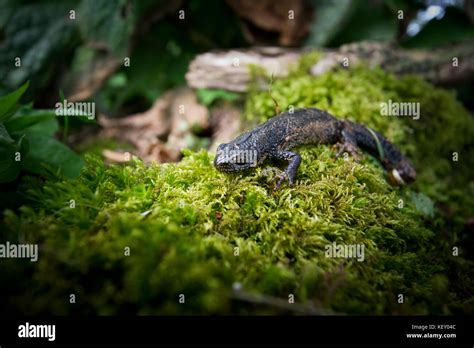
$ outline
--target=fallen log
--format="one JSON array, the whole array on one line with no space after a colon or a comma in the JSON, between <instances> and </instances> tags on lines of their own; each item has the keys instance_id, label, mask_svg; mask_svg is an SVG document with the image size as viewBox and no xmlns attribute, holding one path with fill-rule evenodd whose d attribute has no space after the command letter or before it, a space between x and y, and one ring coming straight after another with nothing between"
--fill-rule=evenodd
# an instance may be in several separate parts
<instances>
[{"instance_id":1,"label":"fallen log","mask_svg":"<svg viewBox=\"0 0 474 348\"><path fill-rule=\"evenodd\" d=\"M412 74L419 74L432 83L439 85L452 85L465 81L474 79L474 41L463 43L430 50L414 49L405 49L378 42L363 42L344 45L337 49L322 49L317 51L321 53L321 58L310 68L309 73L317 76L338 66L350 68L362 62L371 66L378 66L397 75ZM198 55L191 63L186 74L186 79L189 86L193 88L214 88L237 92L245 92L251 79L249 66L253 65L265 70L267 74L276 77L284 77L299 60L303 54L314 51L314 49L291 49L276 47L258 47L249 49L234 49L226 51L213 51Z\"/></svg>"}]
</instances>

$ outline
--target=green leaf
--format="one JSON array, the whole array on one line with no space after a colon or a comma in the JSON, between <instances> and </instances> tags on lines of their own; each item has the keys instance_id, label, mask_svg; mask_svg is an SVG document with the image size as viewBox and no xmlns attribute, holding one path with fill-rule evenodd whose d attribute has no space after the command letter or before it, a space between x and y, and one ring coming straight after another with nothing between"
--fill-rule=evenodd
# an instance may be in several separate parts
<instances>
[{"instance_id":1,"label":"green leaf","mask_svg":"<svg viewBox=\"0 0 474 348\"><path fill-rule=\"evenodd\" d=\"M24 133L28 135L29 134L37 134L51 137L58 131L59 127L57 120L53 119L51 120L43 121L35 124L23 130Z\"/></svg>"},{"instance_id":2,"label":"green leaf","mask_svg":"<svg viewBox=\"0 0 474 348\"><path fill-rule=\"evenodd\" d=\"M5 144L10 144L14 143L14 141L9 134L4 124L0 123L0 143Z\"/></svg>"},{"instance_id":3,"label":"green leaf","mask_svg":"<svg viewBox=\"0 0 474 348\"><path fill-rule=\"evenodd\" d=\"M30 82L25 82L20 88L13 92L4 96L0 97L0 122L4 121L12 115L12 111L15 107L17 103L28 87Z\"/></svg>"},{"instance_id":4,"label":"green leaf","mask_svg":"<svg viewBox=\"0 0 474 348\"><path fill-rule=\"evenodd\" d=\"M55 139L50 137L38 134L28 134L27 136L30 146L30 150L26 158L22 163L22 168L32 173L39 174L47 174L51 171L53 171L63 175L66 177L71 178L78 176L83 165L83 160L69 148Z\"/></svg>"},{"instance_id":5,"label":"green leaf","mask_svg":"<svg viewBox=\"0 0 474 348\"><path fill-rule=\"evenodd\" d=\"M21 167L19 162L15 162L14 158L16 150L16 146L12 144L7 145L3 144L0 147L0 183L3 183L13 181L18 175L20 171Z\"/></svg>"},{"instance_id":6,"label":"green leaf","mask_svg":"<svg viewBox=\"0 0 474 348\"><path fill-rule=\"evenodd\" d=\"M20 172L22 163L21 161L28 152L28 142L23 135L18 141L13 143L9 142L8 143L4 142L0 143L0 183L10 182L16 179ZM17 151L20 155L20 161L16 161ZM0 140L2 137L0 135Z\"/></svg>"},{"instance_id":7,"label":"green leaf","mask_svg":"<svg viewBox=\"0 0 474 348\"><path fill-rule=\"evenodd\" d=\"M22 132L23 134L27 128L28 129L38 124L46 122L48 125L57 124L55 112L52 110L37 110L27 109L25 110L21 110L12 117L7 121L5 122L5 126L10 134ZM52 135L57 129L57 125L54 130L50 128L44 128L45 135ZM49 121L55 121L52 123Z\"/></svg>"},{"instance_id":8,"label":"green leaf","mask_svg":"<svg viewBox=\"0 0 474 348\"><path fill-rule=\"evenodd\" d=\"M1 12L4 17L0 19L4 25L1 31L2 42L0 46L0 94L16 88L27 80L32 81L28 93L37 96L39 91L46 91L50 86L51 80L59 78L59 71L79 42L79 38L76 20L69 20L69 11L77 8L78 1L64 1L44 0L42 1L8 1L0 4ZM21 69L14 65L18 56L21 60Z\"/></svg>"}]
</instances>

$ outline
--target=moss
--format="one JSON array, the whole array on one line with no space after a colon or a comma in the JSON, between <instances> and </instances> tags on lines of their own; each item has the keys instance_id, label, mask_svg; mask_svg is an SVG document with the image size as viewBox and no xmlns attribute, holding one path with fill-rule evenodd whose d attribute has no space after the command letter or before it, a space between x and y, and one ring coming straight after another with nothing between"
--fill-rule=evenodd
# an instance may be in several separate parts
<instances>
[{"instance_id":1,"label":"moss","mask_svg":"<svg viewBox=\"0 0 474 348\"><path fill-rule=\"evenodd\" d=\"M397 201L407 193L396 191L385 183L381 169L366 160L360 164L342 159L334 160L330 148L302 148L303 163L297 186L272 192L269 169L258 169L252 174L223 175L213 169L212 156L206 152L188 153L181 163L149 166L137 161L132 165L107 167L96 157L89 157L84 171L78 180L48 182L42 187L31 181L28 193L34 203L21 209L20 216L8 211L5 220L11 241L21 235L27 241L40 243L40 257L36 265L23 264L21 272L31 272L31 289L17 293L5 308L10 309L14 305L29 313L48 312L62 314L78 312L107 314L124 313L227 313L235 307L231 298L232 283L241 283L245 291L285 298L292 292L300 303L313 303L327 311L351 313L445 313L446 298L439 298L427 284L436 276L444 280L441 291L446 291L446 276L441 273L444 268L440 262L426 267L435 234L424 226L422 216L410 202L400 209ZM333 242L365 245L365 260L325 258L325 246ZM414 299L401 306L395 302L398 292ZM78 305L67 305L69 293L76 293ZM178 304L178 296L182 292L186 297L186 305ZM70 208L70 199L76 200L76 208ZM449 304L456 308L456 299L451 297ZM130 247L130 256L123 255L126 247Z\"/></svg>"},{"instance_id":2,"label":"moss","mask_svg":"<svg viewBox=\"0 0 474 348\"><path fill-rule=\"evenodd\" d=\"M472 204L467 178L469 157L452 164L445 154L458 148L461 155L468 150L472 121L450 93L436 89L412 76L399 80L381 71L359 68L352 71L342 70L316 78L304 76L296 70L289 78L275 81L272 87L273 95L281 107L318 106L336 115L362 122L384 133L414 158L420 177L414 190L389 187L379 164L369 155L359 164L350 159L334 159L334 151L326 146L300 148L303 159L295 186L274 192L271 180L277 170L272 167L258 168L253 172L227 175L217 172L212 165L213 155L206 152L187 152L180 163L147 166L138 160L128 165L105 166L98 157L87 156L87 165L78 179L65 181L52 179L44 183L28 177L22 188L31 201L18 212L5 211L5 239L13 242L19 240L40 244L40 255L37 264L9 260L1 270L3 284L13 284L7 296L0 296L0 308L7 312L70 314L131 314L281 313L287 311L279 306L263 306L236 299L232 288L240 283L244 292L287 301L289 294L294 294L296 303L328 313L375 314L443 314L473 311L471 277L466 276L474 263L463 255L452 256L452 243L458 241L463 218L473 207L461 209L463 204ZM390 98L395 101L413 98L421 103L422 118L418 121L379 117L379 103ZM273 116L274 105L269 94L255 91L249 94L246 107L248 121L258 122ZM325 257L325 249L331 243L365 245L364 260ZM434 217L419 200L426 194L438 205L444 201L461 217L449 220L436 209ZM76 304L68 304L70 293L76 294ZM185 305L178 302L179 294L185 294ZM397 303L399 293L404 295L404 304ZM70 201L75 199L75 208L70 208ZM131 256L123 255L128 246ZM454 165L458 175L452 176Z\"/></svg>"}]
</instances>

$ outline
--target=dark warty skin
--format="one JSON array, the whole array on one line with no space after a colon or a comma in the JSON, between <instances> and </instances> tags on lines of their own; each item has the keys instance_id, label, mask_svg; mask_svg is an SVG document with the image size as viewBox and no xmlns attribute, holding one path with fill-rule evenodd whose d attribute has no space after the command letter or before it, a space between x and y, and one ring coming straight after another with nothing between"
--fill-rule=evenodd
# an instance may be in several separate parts
<instances>
[{"instance_id":1,"label":"dark warty skin","mask_svg":"<svg viewBox=\"0 0 474 348\"><path fill-rule=\"evenodd\" d=\"M278 180L275 190L279 188L284 180L288 180L291 186L294 182L301 160L300 154L290 151L294 147L311 144L316 145L322 144L331 145L336 144L339 148L338 157L345 152L350 153L355 159L360 159L360 148L376 157L386 169L389 175L389 183L396 185L401 185L413 182L416 177L416 171L408 159L392 144L379 133L359 124L346 120L339 120L325 111L315 108L303 108L288 112L283 112L252 130L242 134L229 143L219 145L214 163L215 167L221 172L235 172L262 165L266 159L277 159L287 161L288 165L283 173L279 174L276 178Z\"/></svg>"}]
</instances>

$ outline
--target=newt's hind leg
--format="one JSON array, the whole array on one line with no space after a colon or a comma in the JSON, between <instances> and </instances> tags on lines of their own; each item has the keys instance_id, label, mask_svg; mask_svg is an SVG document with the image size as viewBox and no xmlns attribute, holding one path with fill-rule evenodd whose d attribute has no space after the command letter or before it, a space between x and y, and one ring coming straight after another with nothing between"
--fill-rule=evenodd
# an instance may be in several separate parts
<instances>
[{"instance_id":1,"label":"newt's hind leg","mask_svg":"<svg viewBox=\"0 0 474 348\"><path fill-rule=\"evenodd\" d=\"M354 136L346 127L341 130L341 141L337 144L338 150L336 156L337 158L341 157L345 153L349 153L358 163L362 158L362 156L359 147L357 146L357 142Z\"/></svg>"},{"instance_id":2,"label":"newt's hind leg","mask_svg":"<svg viewBox=\"0 0 474 348\"><path fill-rule=\"evenodd\" d=\"M273 180L278 180L277 184L274 189L275 190L279 189L284 180L288 180L290 185L293 185L296 174L299 166L301 162L301 157L299 154L288 151L282 151L277 153L274 157L279 159L288 161L290 163L287 167L284 172L276 176Z\"/></svg>"}]
</instances>

